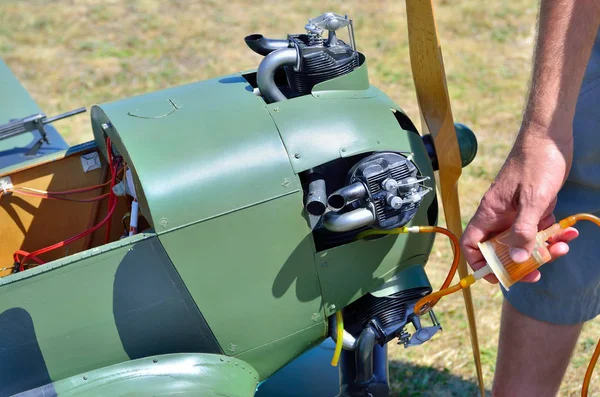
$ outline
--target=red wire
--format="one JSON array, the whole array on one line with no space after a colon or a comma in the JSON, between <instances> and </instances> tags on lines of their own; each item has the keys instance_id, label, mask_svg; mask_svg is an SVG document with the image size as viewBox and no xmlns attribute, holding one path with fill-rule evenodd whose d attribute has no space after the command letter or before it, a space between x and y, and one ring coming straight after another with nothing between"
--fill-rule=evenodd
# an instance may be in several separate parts
<instances>
[{"instance_id":1,"label":"red wire","mask_svg":"<svg viewBox=\"0 0 600 397\"><path fill-rule=\"evenodd\" d=\"M112 154L112 146L110 138L107 136L106 140L107 154L108 161L111 166L111 182L109 194L109 201L108 205L109 209L113 208L113 202L116 207L116 198L113 191L112 187L114 186L115 182L116 175L116 171L117 170L113 171L112 166L113 161ZM111 225L111 221L110 216L106 224L105 237L105 244L109 243L110 237Z\"/></svg>"},{"instance_id":2,"label":"red wire","mask_svg":"<svg viewBox=\"0 0 600 397\"><path fill-rule=\"evenodd\" d=\"M13 255L13 260L14 258L15 263L19 263L22 261L19 259L19 255L24 256L28 255L29 254L25 251L21 250L17 250ZM39 264L44 264L44 262L42 260L35 256L31 256L30 258Z\"/></svg>"},{"instance_id":3,"label":"red wire","mask_svg":"<svg viewBox=\"0 0 600 397\"><path fill-rule=\"evenodd\" d=\"M55 244L35 251L24 256L20 262L20 271L24 271L24 264L26 260L46 253L64 246L69 244L75 241L92 233L97 230L101 227L108 221L109 221L116 207L116 201L114 201L106 217L102 221L91 228L79 234L68 239ZM114 175L111 181L114 182Z\"/></svg>"},{"instance_id":4,"label":"red wire","mask_svg":"<svg viewBox=\"0 0 600 397\"><path fill-rule=\"evenodd\" d=\"M109 207L107 215L103 220L91 228L77 235L47 247L39 249L30 253L23 251L17 251L14 256L18 259L18 255L25 255L19 262L19 270L23 272L25 263L28 259L32 259L41 264L45 263L36 257L38 256L69 244L92 233L102 227L106 222L109 226L112 215L116 207L117 201L112 189L116 181L117 165L112 165L112 154L109 148L108 155L111 173L109 204ZM107 137L107 147L110 148L110 139ZM108 232L111 228L107 227L107 236L109 236Z\"/></svg>"},{"instance_id":5,"label":"red wire","mask_svg":"<svg viewBox=\"0 0 600 397\"><path fill-rule=\"evenodd\" d=\"M89 186L70 190L62 191L45 191L44 193L48 195L66 195L80 193L89 191L97 189L105 186L109 184L111 182L109 181L105 182L105 183L92 186ZM35 193L37 192L33 192L31 193Z\"/></svg>"}]
</instances>

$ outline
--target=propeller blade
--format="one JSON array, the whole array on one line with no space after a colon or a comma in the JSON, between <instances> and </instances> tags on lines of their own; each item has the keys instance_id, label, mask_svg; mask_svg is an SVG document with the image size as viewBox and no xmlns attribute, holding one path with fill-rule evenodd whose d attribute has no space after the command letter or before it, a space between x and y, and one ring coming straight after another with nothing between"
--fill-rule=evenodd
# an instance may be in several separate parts
<instances>
[{"instance_id":1,"label":"propeller blade","mask_svg":"<svg viewBox=\"0 0 600 397\"><path fill-rule=\"evenodd\" d=\"M441 49L439 43L432 0L406 0L409 47L412 72L419 106L425 129L429 131L434 141L439 167L439 186L447 227L459 238L462 234L462 227L458 193L458 180L462 171L461 158L449 98ZM471 289L462 289L469 323L471 341L481 396L485 397L485 393ZM468 275L467 265L461 254L458 271L461 278Z\"/></svg>"}]
</instances>

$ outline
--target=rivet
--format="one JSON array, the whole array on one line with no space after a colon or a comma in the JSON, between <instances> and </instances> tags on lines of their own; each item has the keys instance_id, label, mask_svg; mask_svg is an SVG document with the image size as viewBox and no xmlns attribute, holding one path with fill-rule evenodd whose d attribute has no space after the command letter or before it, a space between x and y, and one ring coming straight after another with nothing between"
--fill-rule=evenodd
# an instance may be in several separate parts
<instances>
[{"instance_id":1,"label":"rivet","mask_svg":"<svg viewBox=\"0 0 600 397\"><path fill-rule=\"evenodd\" d=\"M329 310L332 311L334 311L336 309L336 305L334 304L333 304L329 306Z\"/></svg>"}]
</instances>

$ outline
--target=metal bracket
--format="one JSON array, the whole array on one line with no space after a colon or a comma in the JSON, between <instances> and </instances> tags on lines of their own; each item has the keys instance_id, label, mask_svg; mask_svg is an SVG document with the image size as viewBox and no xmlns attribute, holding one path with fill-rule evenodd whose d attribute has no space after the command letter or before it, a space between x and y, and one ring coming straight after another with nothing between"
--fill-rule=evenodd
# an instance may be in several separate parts
<instances>
[{"instance_id":1,"label":"metal bracket","mask_svg":"<svg viewBox=\"0 0 600 397\"><path fill-rule=\"evenodd\" d=\"M40 133L41 137L25 154L25 156L34 156L37 154L43 143L50 144L50 143L47 137L47 134L44 128L44 124L41 119L39 119L34 121L34 124L38 132Z\"/></svg>"}]
</instances>

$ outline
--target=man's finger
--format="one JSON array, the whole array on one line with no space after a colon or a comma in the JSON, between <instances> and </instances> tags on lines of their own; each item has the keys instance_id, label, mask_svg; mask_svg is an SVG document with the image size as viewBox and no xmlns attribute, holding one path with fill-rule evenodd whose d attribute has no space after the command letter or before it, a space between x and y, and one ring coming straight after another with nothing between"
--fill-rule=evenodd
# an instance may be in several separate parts
<instances>
[{"instance_id":1,"label":"man's finger","mask_svg":"<svg viewBox=\"0 0 600 397\"><path fill-rule=\"evenodd\" d=\"M542 230L547 228L556 223L556 219L553 213L550 213L550 214L542 218L538 225L538 230Z\"/></svg>"},{"instance_id":2,"label":"man's finger","mask_svg":"<svg viewBox=\"0 0 600 397\"><path fill-rule=\"evenodd\" d=\"M538 282L541 277L541 273L536 269L524 276L520 281L521 282Z\"/></svg>"},{"instance_id":3,"label":"man's finger","mask_svg":"<svg viewBox=\"0 0 600 397\"><path fill-rule=\"evenodd\" d=\"M547 247L551 256L551 261L556 259L559 257L566 255L569 251L569 247L567 243L563 242L558 242Z\"/></svg>"},{"instance_id":4,"label":"man's finger","mask_svg":"<svg viewBox=\"0 0 600 397\"><path fill-rule=\"evenodd\" d=\"M534 246L539 223L545 210L534 206L521 206L518 211L514 224L511 230L510 239L511 248L509 252L512 260L518 263L522 263L529 259Z\"/></svg>"},{"instance_id":5,"label":"man's finger","mask_svg":"<svg viewBox=\"0 0 600 397\"><path fill-rule=\"evenodd\" d=\"M563 242L567 243L573 240L579 236L579 234L578 230L572 227L569 227L552 236L548 239L549 244L554 244L559 242Z\"/></svg>"}]
</instances>

